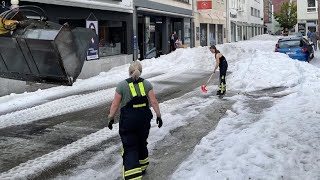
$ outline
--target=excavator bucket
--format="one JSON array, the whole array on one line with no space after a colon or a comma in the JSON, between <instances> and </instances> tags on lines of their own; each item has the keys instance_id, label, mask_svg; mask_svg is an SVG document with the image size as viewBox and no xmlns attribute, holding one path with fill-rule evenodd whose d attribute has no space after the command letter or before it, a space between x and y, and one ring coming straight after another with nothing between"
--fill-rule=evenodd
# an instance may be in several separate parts
<instances>
[{"instance_id":1,"label":"excavator bucket","mask_svg":"<svg viewBox=\"0 0 320 180\"><path fill-rule=\"evenodd\" d=\"M18 80L65 85L72 85L76 80L80 73L87 55L87 51L92 40L96 38L96 35L94 31L90 29L82 28L70 29L67 24L61 26L61 25L49 22L46 22L46 24L37 26L32 24L26 28L21 28L14 31L13 34L5 36L0 36L0 77Z\"/></svg>"}]
</instances>

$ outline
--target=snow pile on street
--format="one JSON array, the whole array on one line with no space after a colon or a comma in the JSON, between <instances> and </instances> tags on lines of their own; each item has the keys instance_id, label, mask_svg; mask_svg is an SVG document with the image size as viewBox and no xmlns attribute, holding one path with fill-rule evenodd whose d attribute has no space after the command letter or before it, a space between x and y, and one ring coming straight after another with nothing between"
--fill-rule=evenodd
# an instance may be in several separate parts
<instances>
[{"instance_id":1,"label":"snow pile on street","mask_svg":"<svg viewBox=\"0 0 320 180\"><path fill-rule=\"evenodd\" d=\"M264 35L255 36L250 39L250 40L259 41L276 41L282 36L274 36L267 34L262 34Z\"/></svg>"},{"instance_id":2,"label":"snow pile on street","mask_svg":"<svg viewBox=\"0 0 320 180\"><path fill-rule=\"evenodd\" d=\"M128 77L128 70L129 64L127 64L122 66L116 67L107 72L103 72L99 75L85 80L79 80L70 87L61 86L29 93L17 94L13 94L6 96L0 97L0 114L3 113L19 110L25 108L29 108L50 101L68 96L76 95L90 91L102 90L113 87L120 81ZM174 52L156 59L155 58L148 60L142 61L143 69L143 77L149 77L158 76L155 80L166 79L179 74L193 70L201 72L213 70L215 61L213 56L207 47L178 49ZM270 52L274 50L275 40L266 41L262 45L260 40L254 41L244 41L237 43L233 43L218 45L217 46L228 60L229 64L229 71L235 71L235 64L241 60L256 56L259 52L255 51L258 49L262 51ZM265 36L258 36L257 39ZM268 36L270 40L272 36Z\"/></svg>"},{"instance_id":3,"label":"snow pile on street","mask_svg":"<svg viewBox=\"0 0 320 180\"><path fill-rule=\"evenodd\" d=\"M310 64L311 64L319 68L320 68L320 51L318 50L319 51L315 51L314 56L315 54L315 58L311 60Z\"/></svg>"},{"instance_id":4,"label":"snow pile on street","mask_svg":"<svg viewBox=\"0 0 320 180\"><path fill-rule=\"evenodd\" d=\"M288 87L284 92L291 94L278 100L266 97L259 99L274 101L275 105L265 111L261 114L252 113L246 103L247 98L243 96L235 96L236 103L225 118L220 121L215 131L203 138L201 142L195 149L193 153L178 169L173 175L171 179L294 179L305 179L316 180L320 179L320 107L319 103L320 99L320 73L318 68L308 63L295 61L282 54L269 52L258 50L253 50L252 47L244 47L243 51L251 52L252 57L247 57L236 63L232 74L228 77L230 86L234 89L243 92L253 91L279 87ZM264 42L260 42L262 47L266 44Z\"/></svg>"},{"instance_id":5,"label":"snow pile on street","mask_svg":"<svg viewBox=\"0 0 320 180\"><path fill-rule=\"evenodd\" d=\"M196 148L193 153L180 167L173 175L172 179L232 179L287 179L298 180L303 179L318 180L320 177L320 143L319 139L320 131L320 115L319 96L302 97L296 93L284 98L278 103L264 113L261 119L256 115L249 113L247 108L244 103L245 98L238 96L238 102L233 106L234 110L228 112L228 116L220 121L215 131L206 136Z\"/></svg>"},{"instance_id":6,"label":"snow pile on street","mask_svg":"<svg viewBox=\"0 0 320 180\"><path fill-rule=\"evenodd\" d=\"M116 67L107 72L103 72L99 75L85 80L79 80L72 86L61 86L29 93L17 94L13 94L6 96L0 97L0 114L3 113L28 108L57 99L92 91L102 90L115 87L117 83L128 77L128 72L129 64L127 64L122 66ZM196 70L200 72L207 71L212 71L214 64L213 56L207 48L199 47L201 48L185 49L178 49L174 52L160 57L161 58L146 60L141 62L143 66L143 77L151 77L158 76L152 80L160 80L167 79L173 76L193 70Z\"/></svg>"},{"instance_id":7,"label":"snow pile on street","mask_svg":"<svg viewBox=\"0 0 320 180\"><path fill-rule=\"evenodd\" d=\"M26 162L4 173L0 174L0 180L13 179L23 179L35 177L44 171L71 158L84 151L105 141L118 135L119 127L118 123L113 126L113 130L111 131L107 128L102 129L57 150L32 160ZM213 103L217 99L211 98L204 98L197 91L193 91L182 96L182 97L164 102L160 104L164 124L161 129L158 128L154 117L151 123L151 127L148 146L151 153L157 142L161 141L170 131L182 126L187 125L189 120L198 115L199 115L200 109L207 107ZM109 179L117 179L121 173L122 159L118 150L119 146L113 146L107 148L103 153L98 155L98 157L94 157L87 164L83 165L80 172L76 172L71 179L89 179L93 177L97 177L94 179L105 179L106 176ZM110 169L103 166L100 172L89 168L92 162L93 164L102 159L106 160L103 164L112 158L115 162ZM110 153L114 153L115 150L118 153L113 155L115 156L110 158ZM97 99L101 99L103 97L96 97Z\"/></svg>"}]
</instances>

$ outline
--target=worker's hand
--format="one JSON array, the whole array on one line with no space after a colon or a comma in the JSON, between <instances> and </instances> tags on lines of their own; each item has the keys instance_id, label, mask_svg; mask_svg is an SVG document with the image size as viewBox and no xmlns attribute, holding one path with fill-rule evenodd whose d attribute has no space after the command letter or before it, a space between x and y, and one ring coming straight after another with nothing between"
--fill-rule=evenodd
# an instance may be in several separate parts
<instances>
[{"instance_id":1,"label":"worker's hand","mask_svg":"<svg viewBox=\"0 0 320 180\"><path fill-rule=\"evenodd\" d=\"M108 127L111 131L113 129L114 117L108 116Z\"/></svg>"},{"instance_id":2,"label":"worker's hand","mask_svg":"<svg viewBox=\"0 0 320 180\"><path fill-rule=\"evenodd\" d=\"M163 122L161 118L162 117L157 117L156 122L157 123L159 128L161 128L163 124Z\"/></svg>"}]
</instances>

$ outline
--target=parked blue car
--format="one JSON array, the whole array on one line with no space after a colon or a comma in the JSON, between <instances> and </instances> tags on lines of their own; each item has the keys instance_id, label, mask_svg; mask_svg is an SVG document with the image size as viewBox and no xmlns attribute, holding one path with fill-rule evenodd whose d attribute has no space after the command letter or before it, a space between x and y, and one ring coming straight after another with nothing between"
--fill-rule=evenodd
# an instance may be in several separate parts
<instances>
[{"instance_id":1,"label":"parked blue car","mask_svg":"<svg viewBox=\"0 0 320 180\"><path fill-rule=\"evenodd\" d=\"M314 51L312 45L313 44L310 44L308 40L307 40L303 37L287 37L279 39L276 45L275 52L279 52L282 53L287 54L290 58L295 59L302 61L310 62L310 60L314 58Z\"/></svg>"}]
</instances>

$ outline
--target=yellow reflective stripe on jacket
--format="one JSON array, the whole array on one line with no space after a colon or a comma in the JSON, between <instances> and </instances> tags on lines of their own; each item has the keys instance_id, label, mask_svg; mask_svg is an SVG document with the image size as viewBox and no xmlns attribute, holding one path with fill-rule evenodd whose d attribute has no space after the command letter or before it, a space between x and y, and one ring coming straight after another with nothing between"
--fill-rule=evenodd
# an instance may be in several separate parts
<instances>
[{"instance_id":1,"label":"yellow reflective stripe on jacket","mask_svg":"<svg viewBox=\"0 0 320 180\"><path fill-rule=\"evenodd\" d=\"M136 174L142 173L142 171L140 167L138 168L133 169L126 171L125 172L125 177L130 176Z\"/></svg>"},{"instance_id":2,"label":"yellow reflective stripe on jacket","mask_svg":"<svg viewBox=\"0 0 320 180\"><path fill-rule=\"evenodd\" d=\"M139 104L133 105L133 108L137 108L146 107L146 103L142 103L144 104Z\"/></svg>"},{"instance_id":3,"label":"yellow reflective stripe on jacket","mask_svg":"<svg viewBox=\"0 0 320 180\"><path fill-rule=\"evenodd\" d=\"M138 83L141 95L142 96L146 96L146 94L143 82L140 82Z\"/></svg>"},{"instance_id":4,"label":"yellow reflective stripe on jacket","mask_svg":"<svg viewBox=\"0 0 320 180\"><path fill-rule=\"evenodd\" d=\"M129 83L129 86L132 96L135 97L137 96L137 92L136 91L133 83Z\"/></svg>"}]
</instances>

